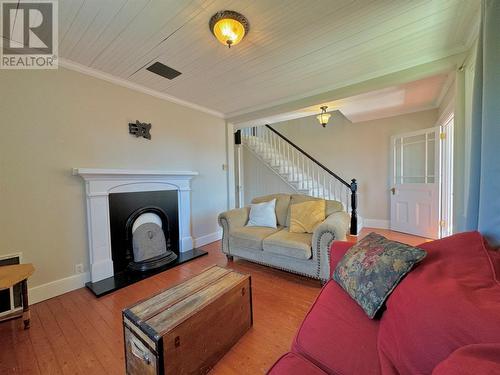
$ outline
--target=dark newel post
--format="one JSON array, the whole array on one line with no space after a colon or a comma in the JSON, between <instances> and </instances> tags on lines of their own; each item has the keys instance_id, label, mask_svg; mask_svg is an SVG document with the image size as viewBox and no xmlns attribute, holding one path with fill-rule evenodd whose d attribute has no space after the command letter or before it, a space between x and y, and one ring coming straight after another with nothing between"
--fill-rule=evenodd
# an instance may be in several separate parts
<instances>
[{"instance_id":1,"label":"dark newel post","mask_svg":"<svg viewBox=\"0 0 500 375\"><path fill-rule=\"evenodd\" d=\"M352 179L350 187L351 191L351 217L350 234L353 235L357 235L357 184L356 179Z\"/></svg>"},{"instance_id":2,"label":"dark newel post","mask_svg":"<svg viewBox=\"0 0 500 375\"><path fill-rule=\"evenodd\" d=\"M234 137L235 145L240 145L241 143L241 130L237 130L234 134Z\"/></svg>"}]
</instances>

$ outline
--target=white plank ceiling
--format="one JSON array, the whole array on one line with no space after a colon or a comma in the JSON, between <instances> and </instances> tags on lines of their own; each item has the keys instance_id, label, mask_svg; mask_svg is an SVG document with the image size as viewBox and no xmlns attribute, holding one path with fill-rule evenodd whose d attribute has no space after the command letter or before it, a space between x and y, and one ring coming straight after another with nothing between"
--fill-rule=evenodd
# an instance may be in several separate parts
<instances>
[{"instance_id":1,"label":"white plank ceiling","mask_svg":"<svg viewBox=\"0 0 500 375\"><path fill-rule=\"evenodd\" d=\"M59 0L59 54L63 58L148 88L222 113L230 116L325 90L334 85L393 72L462 52L466 49L479 4L477 0L253 0ZM214 12L226 9L236 10L246 16L250 23L250 32L240 44L229 49L218 42L210 33L208 22ZM155 61L159 61L181 72L181 76L169 81L144 69Z\"/></svg>"},{"instance_id":2,"label":"white plank ceiling","mask_svg":"<svg viewBox=\"0 0 500 375\"><path fill-rule=\"evenodd\" d=\"M336 100L321 102L328 107L327 112L338 111L351 122L355 123L389 117L437 108L441 105L442 99L454 81L454 73L431 76L422 79L380 89ZM319 115L320 108L316 105L301 108L288 112L281 112L275 115L262 117L257 119L236 123L236 128L242 128L276 123L305 117Z\"/></svg>"}]
</instances>

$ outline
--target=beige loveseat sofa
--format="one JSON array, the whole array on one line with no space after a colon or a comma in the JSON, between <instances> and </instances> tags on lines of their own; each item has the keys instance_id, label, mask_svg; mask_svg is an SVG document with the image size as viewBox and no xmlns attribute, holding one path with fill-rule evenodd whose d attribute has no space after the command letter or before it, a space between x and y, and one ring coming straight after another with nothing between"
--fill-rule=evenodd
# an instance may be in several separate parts
<instances>
[{"instance_id":1,"label":"beige loveseat sofa","mask_svg":"<svg viewBox=\"0 0 500 375\"><path fill-rule=\"evenodd\" d=\"M349 229L350 217L348 213L344 211L341 203L333 200L326 200L326 219L314 229L314 233L292 233L288 231L289 221L289 207L293 204L318 199L310 196L295 194L275 194L253 199L252 203L259 203L269 201L276 198L276 214L278 227L276 229L267 227L246 227L249 215L249 207L230 210L219 215L219 223L223 229L222 250L230 260L234 256L258 263L325 281L329 278L329 247L333 240L345 240Z\"/></svg>"}]
</instances>

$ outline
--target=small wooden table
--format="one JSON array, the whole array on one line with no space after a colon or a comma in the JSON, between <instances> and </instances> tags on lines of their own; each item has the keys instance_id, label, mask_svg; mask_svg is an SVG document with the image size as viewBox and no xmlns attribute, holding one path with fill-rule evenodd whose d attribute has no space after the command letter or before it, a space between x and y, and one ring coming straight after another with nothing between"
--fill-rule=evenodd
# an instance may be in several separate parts
<instances>
[{"instance_id":1,"label":"small wooden table","mask_svg":"<svg viewBox=\"0 0 500 375\"><path fill-rule=\"evenodd\" d=\"M30 326L30 317L28 297L27 280L34 272L35 270L32 264L20 264L16 265L0 266L0 289L10 288L21 281L22 293L23 312L22 313L24 325L24 329L28 329ZM5 320L19 317L20 315L17 314L3 319L1 320Z\"/></svg>"},{"instance_id":2,"label":"small wooden table","mask_svg":"<svg viewBox=\"0 0 500 375\"><path fill-rule=\"evenodd\" d=\"M126 369L127 374L155 375L160 374L172 375L193 374L206 374L216 363L239 339L252 326L252 304L250 276L217 266L213 266L187 281L165 290L124 310L123 317Z\"/></svg>"}]
</instances>

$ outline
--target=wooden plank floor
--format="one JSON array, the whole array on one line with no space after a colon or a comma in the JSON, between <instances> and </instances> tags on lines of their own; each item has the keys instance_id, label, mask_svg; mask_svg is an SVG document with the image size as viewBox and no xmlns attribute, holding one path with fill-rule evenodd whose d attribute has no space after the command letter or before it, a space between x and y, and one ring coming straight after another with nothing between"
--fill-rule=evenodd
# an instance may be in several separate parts
<instances>
[{"instance_id":1,"label":"wooden plank floor","mask_svg":"<svg viewBox=\"0 0 500 375\"><path fill-rule=\"evenodd\" d=\"M83 288L36 304L31 308L32 319L31 328L26 331L21 328L22 323L19 319L0 323L0 374L72 374L91 375L124 373L124 358L121 313L122 309L145 297L185 280L213 264L224 266L252 275L254 319L254 325L251 329L214 368L211 374L262 374L273 364L275 360L289 349L294 335L310 306L320 291L320 282L240 260L228 263L220 250L220 241L202 247L209 255L154 276L106 296L97 299L87 289ZM374 230L390 238L414 245L426 241L422 238L384 230ZM372 231L364 229L358 239ZM356 237L350 237L349 241L356 241Z\"/></svg>"}]
</instances>

